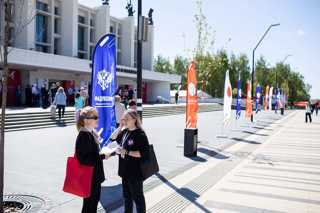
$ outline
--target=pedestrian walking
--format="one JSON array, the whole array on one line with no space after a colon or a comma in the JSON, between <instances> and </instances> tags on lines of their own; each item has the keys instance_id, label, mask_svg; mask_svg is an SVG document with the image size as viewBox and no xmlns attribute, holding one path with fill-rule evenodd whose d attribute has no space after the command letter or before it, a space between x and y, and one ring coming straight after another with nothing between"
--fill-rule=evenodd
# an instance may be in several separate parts
<instances>
[{"instance_id":1,"label":"pedestrian walking","mask_svg":"<svg viewBox=\"0 0 320 213\"><path fill-rule=\"evenodd\" d=\"M55 96L54 103L54 105L56 105L58 109L59 120L61 120L61 117L64 117L65 110L66 104L66 95L64 91L63 87L59 87L59 88Z\"/></svg>"},{"instance_id":2,"label":"pedestrian walking","mask_svg":"<svg viewBox=\"0 0 320 213\"><path fill-rule=\"evenodd\" d=\"M316 112L316 116L318 116L318 111L320 103L320 102L317 102L315 106L316 108L315 107Z\"/></svg>"},{"instance_id":3,"label":"pedestrian walking","mask_svg":"<svg viewBox=\"0 0 320 213\"><path fill-rule=\"evenodd\" d=\"M136 101L132 100L130 100L128 104L128 109L135 110L137 110L137 106Z\"/></svg>"},{"instance_id":4,"label":"pedestrian walking","mask_svg":"<svg viewBox=\"0 0 320 213\"><path fill-rule=\"evenodd\" d=\"M33 84L32 87L32 106L34 107L38 105L38 102L39 92L38 88L36 84Z\"/></svg>"},{"instance_id":5,"label":"pedestrian walking","mask_svg":"<svg viewBox=\"0 0 320 213\"><path fill-rule=\"evenodd\" d=\"M83 199L83 204L81 213L96 213L99 200L100 200L101 188L101 183L105 180L105 176L103 166L103 160L107 159L111 156L100 153L100 149L99 138L98 134L95 129L98 125L98 114L96 109L92 107L87 106L81 110L77 125L79 132L76 140L75 151L76 149L75 155L80 164L88 166L93 166L93 172L91 184L91 193L89 197Z\"/></svg>"},{"instance_id":6,"label":"pedestrian walking","mask_svg":"<svg viewBox=\"0 0 320 213\"><path fill-rule=\"evenodd\" d=\"M32 90L29 84L28 84L25 89L25 99L26 97L25 104L29 107L33 106L32 105Z\"/></svg>"},{"instance_id":7,"label":"pedestrian walking","mask_svg":"<svg viewBox=\"0 0 320 213\"><path fill-rule=\"evenodd\" d=\"M126 110L124 105L121 102L121 97L117 95L115 97L115 103L116 119L116 127L119 127L120 123L120 121L125 111Z\"/></svg>"},{"instance_id":8,"label":"pedestrian walking","mask_svg":"<svg viewBox=\"0 0 320 213\"><path fill-rule=\"evenodd\" d=\"M84 98L81 96L79 92L77 94L76 92L75 101L74 99L75 105L74 104L75 110L75 120L77 123L80 115L81 110L84 108L85 104Z\"/></svg>"},{"instance_id":9,"label":"pedestrian walking","mask_svg":"<svg viewBox=\"0 0 320 213\"><path fill-rule=\"evenodd\" d=\"M57 92L57 88L58 89L55 83L52 83L51 87L49 91L50 101L51 105L54 101L54 99Z\"/></svg>"},{"instance_id":10,"label":"pedestrian walking","mask_svg":"<svg viewBox=\"0 0 320 213\"><path fill-rule=\"evenodd\" d=\"M16 98L16 106L19 107L21 106L21 98L22 92L21 91L21 87L22 86L18 85L15 92Z\"/></svg>"},{"instance_id":11,"label":"pedestrian walking","mask_svg":"<svg viewBox=\"0 0 320 213\"><path fill-rule=\"evenodd\" d=\"M88 91L85 87L81 87L80 90L80 94L83 98L85 102L85 106L88 106L90 104L89 101L89 96Z\"/></svg>"},{"instance_id":12,"label":"pedestrian walking","mask_svg":"<svg viewBox=\"0 0 320 213\"><path fill-rule=\"evenodd\" d=\"M47 108L48 104L47 106L47 96L48 92L46 86L47 85L42 85L40 92L41 94L41 100L42 108L45 108L43 109Z\"/></svg>"},{"instance_id":13,"label":"pedestrian walking","mask_svg":"<svg viewBox=\"0 0 320 213\"><path fill-rule=\"evenodd\" d=\"M308 119L309 117L309 122L312 123L312 122L311 112L310 103L306 103L306 109L305 118L305 122L308 123Z\"/></svg>"},{"instance_id":14,"label":"pedestrian walking","mask_svg":"<svg viewBox=\"0 0 320 213\"><path fill-rule=\"evenodd\" d=\"M178 104L179 94L178 90L174 96L174 99L176 103L177 104Z\"/></svg>"},{"instance_id":15,"label":"pedestrian walking","mask_svg":"<svg viewBox=\"0 0 320 213\"><path fill-rule=\"evenodd\" d=\"M128 91L128 100L132 100L134 97L134 91L132 87L130 87Z\"/></svg>"},{"instance_id":16,"label":"pedestrian walking","mask_svg":"<svg viewBox=\"0 0 320 213\"><path fill-rule=\"evenodd\" d=\"M149 150L149 144L148 139L143 129L142 129L140 120L138 114L134 109L126 111L121 120L120 125L112 135L111 139L116 141L121 147L116 151L119 155L119 163L118 174L122 179L122 188L123 192L125 213L133 213L133 201L135 202L136 208L136 213L146 213L146 208L145 199L143 191L143 178L141 168L141 162L147 159Z\"/></svg>"}]
</instances>

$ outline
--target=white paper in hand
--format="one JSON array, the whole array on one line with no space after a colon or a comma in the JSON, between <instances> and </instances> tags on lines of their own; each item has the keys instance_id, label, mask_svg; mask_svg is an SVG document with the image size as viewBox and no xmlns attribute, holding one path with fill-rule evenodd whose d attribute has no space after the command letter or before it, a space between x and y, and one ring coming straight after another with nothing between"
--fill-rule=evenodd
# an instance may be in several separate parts
<instances>
[{"instance_id":1,"label":"white paper in hand","mask_svg":"<svg viewBox=\"0 0 320 213\"><path fill-rule=\"evenodd\" d=\"M102 148L100 152L103 154L110 155L115 152L117 152L115 151L119 148L119 144L118 146L117 142L112 142Z\"/></svg>"}]
</instances>

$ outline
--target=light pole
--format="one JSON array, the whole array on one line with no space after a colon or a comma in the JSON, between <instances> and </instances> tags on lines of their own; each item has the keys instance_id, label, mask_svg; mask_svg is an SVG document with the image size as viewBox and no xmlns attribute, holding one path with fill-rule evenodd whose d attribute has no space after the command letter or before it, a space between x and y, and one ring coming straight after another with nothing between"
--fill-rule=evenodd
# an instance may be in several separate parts
<instances>
[{"instance_id":1,"label":"light pole","mask_svg":"<svg viewBox=\"0 0 320 213\"><path fill-rule=\"evenodd\" d=\"M274 24L270 25L261 38L253 50L252 67L252 73L251 90L251 95L252 101L254 96L254 70L255 72L254 66L255 62L254 64L254 59L255 51L258 47L262 41L265 37L272 27L278 26L281 24L280 23ZM251 115L251 122L253 122L253 112ZM253 108L254 102L253 100L252 102L252 110Z\"/></svg>"},{"instance_id":2,"label":"light pole","mask_svg":"<svg viewBox=\"0 0 320 213\"><path fill-rule=\"evenodd\" d=\"M142 0L138 0L138 13L137 20L138 18L137 37L137 111L139 115L141 120L142 120L142 46L143 34L143 30L142 28L143 24L142 7Z\"/></svg>"}]
</instances>

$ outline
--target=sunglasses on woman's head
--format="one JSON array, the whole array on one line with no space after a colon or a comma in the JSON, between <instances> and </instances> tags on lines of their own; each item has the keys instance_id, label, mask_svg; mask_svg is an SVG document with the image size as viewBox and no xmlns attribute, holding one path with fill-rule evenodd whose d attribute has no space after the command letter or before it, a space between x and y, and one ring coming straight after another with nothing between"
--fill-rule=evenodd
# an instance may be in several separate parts
<instances>
[{"instance_id":1,"label":"sunglasses on woman's head","mask_svg":"<svg viewBox=\"0 0 320 213\"><path fill-rule=\"evenodd\" d=\"M98 116L92 116L88 117L85 117L85 119L89 119L98 120Z\"/></svg>"}]
</instances>

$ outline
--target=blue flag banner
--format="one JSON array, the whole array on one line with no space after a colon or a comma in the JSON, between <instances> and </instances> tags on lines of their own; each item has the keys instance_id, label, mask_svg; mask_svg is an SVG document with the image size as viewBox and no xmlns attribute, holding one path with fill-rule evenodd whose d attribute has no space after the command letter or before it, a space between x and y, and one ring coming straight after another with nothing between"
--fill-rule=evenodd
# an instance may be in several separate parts
<instances>
[{"instance_id":1,"label":"blue flag banner","mask_svg":"<svg viewBox=\"0 0 320 213\"><path fill-rule=\"evenodd\" d=\"M260 111L259 105L261 94L261 88L259 84L257 84L256 89L256 102L255 100L256 104L255 109L256 109L256 113L258 113L259 109Z\"/></svg>"},{"instance_id":2,"label":"blue flag banner","mask_svg":"<svg viewBox=\"0 0 320 213\"><path fill-rule=\"evenodd\" d=\"M236 119L239 119L241 115L241 84L240 77L237 82L237 92L236 107Z\"/></svg>"},{"instance_id":3,"label":"blue flag banner","mask_svg":"<svg viewBox=\"0 0 320 213\"><path fill-rule=\"evenodd\" d=\"M276 91L276 97L275 110L278 110L280 108L279 104L280 106L281 96L281 92L279 88L277 88Z\"/></svg>"},{"instance_id":4,"label":"blue flag banner","mask_svg":"<svg viewBox=\"0 0 320 213\"><path fill-rule=\"evenodd\" d=\"M93 55L92 76L92 82L91 105L97 109L99 117L99 121L98 125L97 130L100 135L100 146L102 147L109 143L109 138L112 133L116 128L115 105L114 96L116 92L116 42L115 35L111 34L106 34L108 35L103 36L96 45Z\"/></svg>"}]
</instances>

